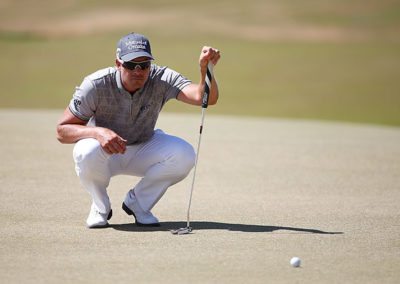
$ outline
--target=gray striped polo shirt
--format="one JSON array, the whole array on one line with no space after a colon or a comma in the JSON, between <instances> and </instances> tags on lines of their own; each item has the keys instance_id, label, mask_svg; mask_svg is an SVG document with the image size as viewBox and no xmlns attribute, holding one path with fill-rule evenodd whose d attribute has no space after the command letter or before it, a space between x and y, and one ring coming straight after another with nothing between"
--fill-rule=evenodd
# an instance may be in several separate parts
<instances>
[{"instance_id":1,"label":"gray striped polo shirt","mask_svg":"<svg viewBox=\"0 0 400 284\"><path fill-rule=\"evenodd\" d=\"M76 88L74 95L69 104L69 108L74 115L83 120L88 121L88 125L93 126L105 127L112 130L124 139L128 140L128 144L135 144L144 142L152 137L159 113L164 105L169 99L176 98L180 91L192 82L179 73L167 67L162 67L152 64L149 77L143 88L140 89L132 95L124 89L121 80L120 73L116 67L111 67L100 70L84 78L82 84Z\"/></svg>"}]
</instances>

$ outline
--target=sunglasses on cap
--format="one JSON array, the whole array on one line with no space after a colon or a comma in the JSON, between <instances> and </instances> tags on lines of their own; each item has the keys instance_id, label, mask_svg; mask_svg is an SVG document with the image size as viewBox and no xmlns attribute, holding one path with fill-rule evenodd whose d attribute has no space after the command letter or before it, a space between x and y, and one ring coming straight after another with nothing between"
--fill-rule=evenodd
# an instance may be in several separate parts
<instances>
[{"instance_id":1,"label":"sunglasses on cap","mask_svg":"<svg viewBox=\"0 0 400 284\"><path fill-rule=\"evenodd\" d=\"M144 70L148 69L151 65L151 60L147 60L147 61L138 62L126 61L122 62L122 66L127 69L130 70L135 70L139 69L140 70Z\"/></svg>"}]
</instances>

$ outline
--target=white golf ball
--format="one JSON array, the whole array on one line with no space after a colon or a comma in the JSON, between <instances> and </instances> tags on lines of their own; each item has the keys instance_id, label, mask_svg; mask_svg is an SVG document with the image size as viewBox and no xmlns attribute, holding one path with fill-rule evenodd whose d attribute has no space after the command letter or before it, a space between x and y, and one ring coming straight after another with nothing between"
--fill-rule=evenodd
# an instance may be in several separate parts
<instances>
[{"instance_id":1,"label":"white golf ball","mask_svg":"<svg viewBox=\"0 0 400 284\"><path fill-rule=\"evenodd\" d=\"M292 257L290 261L290 264L294 267L300 267L301 263L301 259L298 257Z\"/></svg>"}]
</instances>

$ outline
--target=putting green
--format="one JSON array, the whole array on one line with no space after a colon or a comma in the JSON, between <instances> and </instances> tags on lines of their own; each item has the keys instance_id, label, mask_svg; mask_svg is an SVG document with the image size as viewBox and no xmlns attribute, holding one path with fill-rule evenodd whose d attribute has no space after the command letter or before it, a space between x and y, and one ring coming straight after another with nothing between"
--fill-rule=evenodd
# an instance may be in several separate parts
<instances>
[{"instance_id":1,"label":"putting green","mask_svg":"<svg viewBox=\"0 0 400 284\"><path fill-rule=\"evenodd\" d=\"M130 281L137 283L175 283L179 282L212 283L396 283L400 277L399 266L399 239L400 129L396 128L311 121L245 118L230 116L215 116L211 108L207 112L192 207L193 234L177 236L168 231L184 226L190 178L172 187L153 210L163 224L160 228L145 229L134 226L132 218L124 214L120 206L126 192L139 179L125 176L113 178L109 189L114 215L108 229L90 230L84 227L90 204L89 196L81 187L73 169L72 146L59 144L55 137L55 126L61 111L44 111L0 110L0 145L2 160L0 167L0 236L0 274L4 283L118 283ZM162 114L157 126L196 145L200 114ZM292 268L289 262L294 255L302 258L302 268Z\"/></svg>"}]
</instances>

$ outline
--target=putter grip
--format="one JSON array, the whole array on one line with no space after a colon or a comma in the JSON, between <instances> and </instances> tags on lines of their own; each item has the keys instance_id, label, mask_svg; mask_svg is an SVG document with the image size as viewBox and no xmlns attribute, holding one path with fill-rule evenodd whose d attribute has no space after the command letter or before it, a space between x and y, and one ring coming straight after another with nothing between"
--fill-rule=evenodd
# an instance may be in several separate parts
<instances>
[{"instance_id":1,"label":"putter grip","mask_svg":"<svg viewBox=\"0 0 400 284\"><path fill-rule=\"evenodd\" d=\"M209 97L210 93L211 85L213 74L213 64L210 62L209 61L207 68L206 76L205 81L205 89L202 100L202 108L207 108L208 106Z\"/></svg>"}]
</instances>

